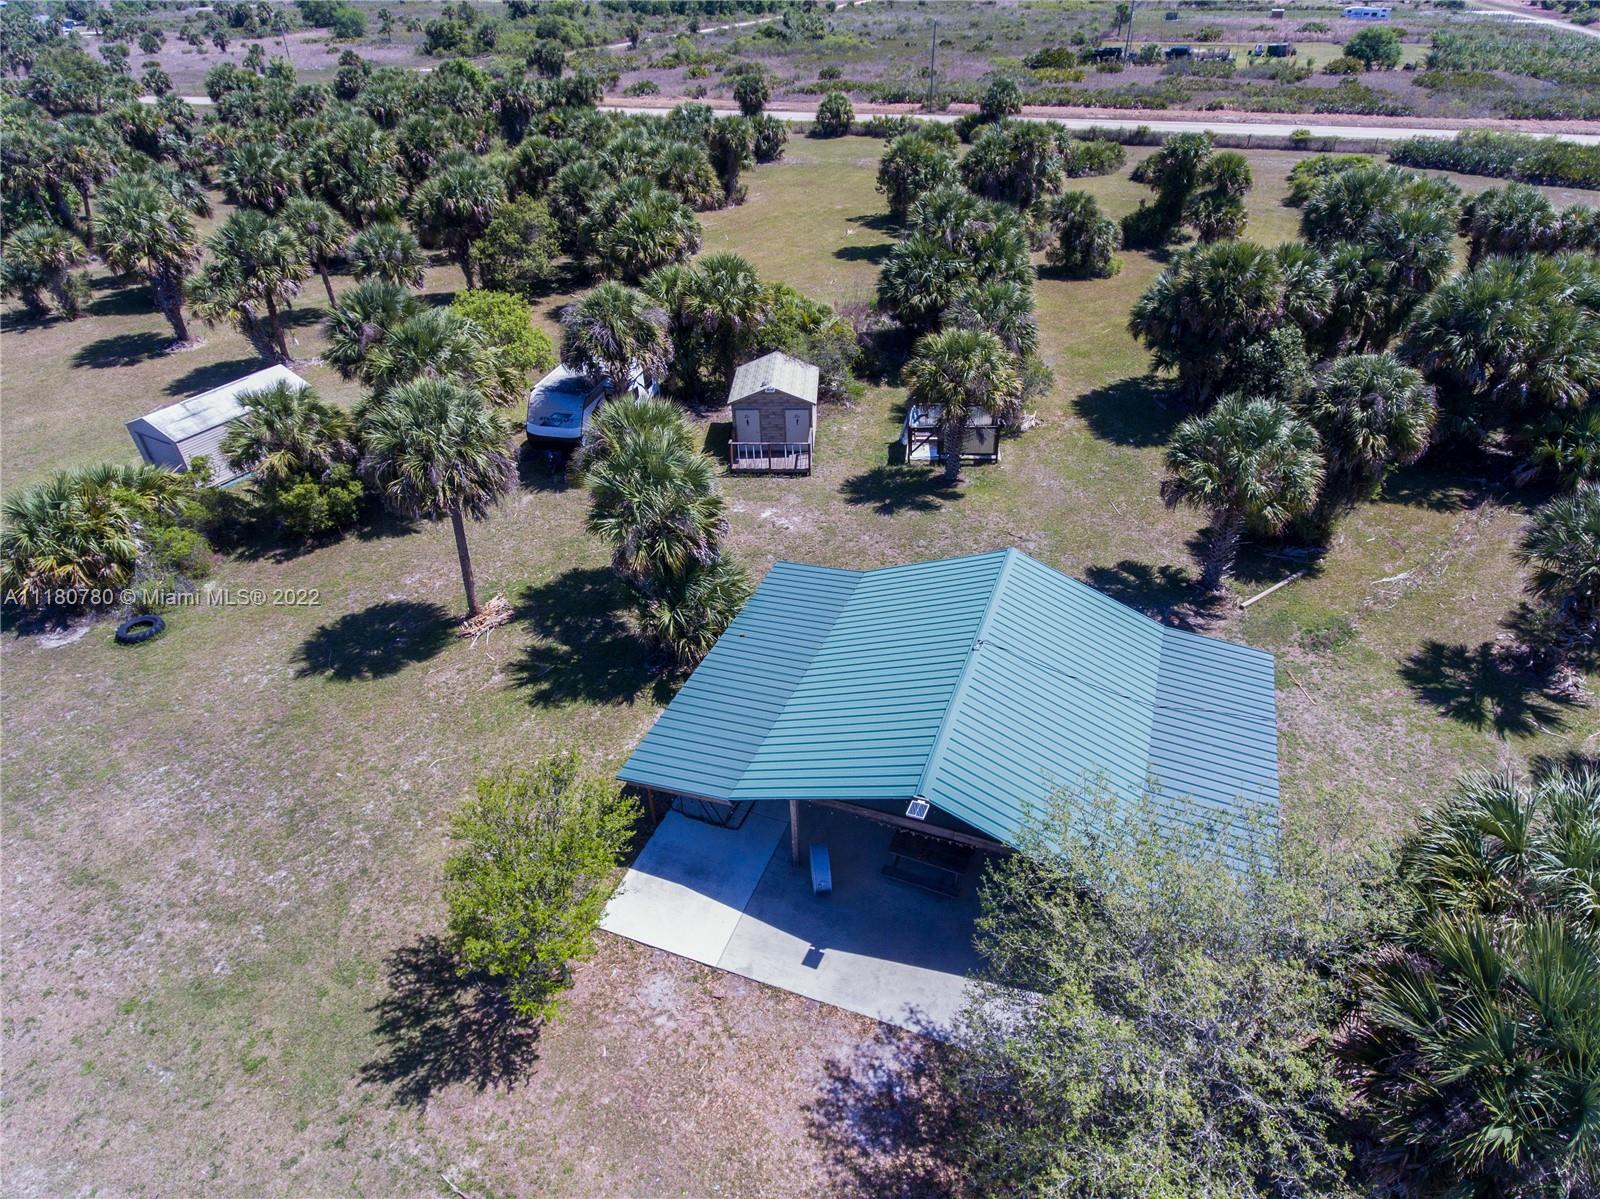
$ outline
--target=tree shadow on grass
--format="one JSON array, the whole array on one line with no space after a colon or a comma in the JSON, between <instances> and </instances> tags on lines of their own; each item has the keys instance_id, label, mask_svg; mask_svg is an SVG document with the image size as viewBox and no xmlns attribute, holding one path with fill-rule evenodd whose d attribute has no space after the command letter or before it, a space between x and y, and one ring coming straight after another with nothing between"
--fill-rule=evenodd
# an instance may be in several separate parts
<instances>
[{"instance_id":1,"label":"tree shadow on grass","mask_svg":"<svg viewBox=\"0 0 1600 1199\"><path fill-rule=\"evenodd\" d=\"M1096 437L1122 446L1145 447L1164 445L1186 413L1167 388L1149 375L1126 378L1085 393L1074 401L1074 407Z\"/></svg>"},{"instance_id":2,"label":"tree shadow on grass","mask_svg":"<svg viewBox=\"0 0 1600 1199\"><path fill-rule=\"evenodd\" d=\"M538 637L510 667L516 685L526 690L528 702L539 707L575 702L613 704L630 702L653 681L647 647L626 617L632 597L612 570L602 568L574 568L543 584L525 588L517 600L516 615Z\"/></svg>"},{"instance_id":3,"label":"tree shadow on grass","mask_svg":"<svg viewBox=\"0 0 1600 1199\"><path fill-rule=\"evenodd\" d=\"M302 645L297 654L297 677L322 676L339 681L369 680L391 676L408 665L432 658L449 643L454 627L449 613L440 605L429 602L388 600L340 617L319 627Z\"/></svg>"},{"instance_id":4,"label":"tree shadow on grass","mask_svg":"<svg viewBox=\"0 0 1600 1199\"><path fill-rule=\"evenodd\" d=\"M898 233L901 227L892 214L885 210L870 213L860 214L848 218L849 223L881 232L890 233Z\"/></svg>"},{"instance_id":5,"label":"tree shadow on grass","mask_svg":"<svg viewBox=\"0 0 1600 1199\"><path fill-rule=\"evenodd\" d=\"M74 367L100 369L133 366L150 359L164 355L172 345L171 334L143 331L109 336L84 344L73 353L70 364Z\"/></svg>"},{"instance_id":6,"label":"tree shadow on grass","mask_svg":"<svg viewBox=\"0 0 1600 1199\"><path fill-rule=\"evenodd\" d=\"M936 1081L941 1055L949 1051L938 1039L880 1026L872 1040L857 1047L847 1058L828 1060L820 1093L807 1110L810 1135L827 1154L836 1195L876 1199L928 1199L963 1194L958 1166L948 1156L954 1130L952 1106Z\"/></svg>"},{"instance_id":7,"label":"tree shadow on grass","mask_svg":"<svg viewBox=\"0 0 1600 1199\"><path fill-rule=\"evenodd\" d=\"M905 510L924 512L936 511L962 498L963 491L946 483L942 471L924 466L902 464L879 466L847 479L841 489L846 502L856 506L869 506L880 515L891 516Z\"/></svg>"},{"instance_id":8,"label":"tree shadow on grass","mask_svg":"<svg viewBox=\"0 0 1600 1199\"><path fill-rule=\"evenodd\" d=\"M1187 569L1167 564L1159 566L1124 558L1113 566L1091 566L1085 571L1084 580L1099 591L1169 626L1192 631L1206 628L1220 613L1221 595L1199 591L1196 576Z\"/></svg>"},{"instance_id":9,"label":"tree shadow on grass","mask_svg":"<svg viewBox=\"0 0 1600 1199\"><path fill-rule=\"evenodd\" d=\"M1576 705L1576 698L1546 690L1546 682L1533 672L1502 662L1493 642L1485 642L1475 647L1429 640L1399 666L1399 675L1418 697L1452 719L1479 730L1491 729L1500 736L1526 736L1541 731L1557 730L1566 726L1562 709Z\"/></svg>"},{"instance_id":10,"label":"tree shadow on grass","mask_svg":"<svg viewBox=\"0 0 1600 1199\"><path fill-rule=\"evenodd\" d=\"M256 355L199 366L169 381L163 390L167 395L177 397L189 397L213 388L229 383L263 368L269 364Z\"/></svg>"},{"instance_id":11,"label":"tree shadow on grass","mask_svg":"<svg viewBox=\"0 0 1600 1199\"><path fill-rule=\"evenodd\" d=\"M86 315L116 317L156 312L150 287L142 282L135 282L99 294L83 308ZM166 330L167 344L171 344L170 330Z\"/></svg>"},{"instance_id":12,"label":"tree shadow on grass","mask_svg":"<svg viewBox=\"0 0 1600 1199\"><path fill-rule=\"evenodd\" d=\"M397 949L387 960L389 993L369 1010L376 1018L375 1034L385 1047L381 1056L360 1068L363 1084L391 1086L401 1104L423 1106L437 1090L464 1083L481 1090L515 1087L536 1061L540 1028L517 1016L501 992L484 979L460 976L457 958L440 938L427 935L414 944Z\"/></svg>"},{"instance_id":13,"label":"tree shadow on grass","mask_svg":"<svg viewBox=\"0 0 1600 1199\"><path fill-rule=\"evenodd\" d=\"M893 247L892 243L878 243L874 244L852 244L839 247L832 253L835 258L849 262L866 262L876 265L881 264L888 256Z\"/></svg>"}]
</instances>

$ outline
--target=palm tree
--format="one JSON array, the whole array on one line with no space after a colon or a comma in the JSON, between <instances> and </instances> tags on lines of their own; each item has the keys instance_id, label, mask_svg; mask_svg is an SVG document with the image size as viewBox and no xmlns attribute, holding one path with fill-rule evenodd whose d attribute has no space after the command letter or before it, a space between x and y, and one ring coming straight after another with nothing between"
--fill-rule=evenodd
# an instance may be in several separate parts
<instances>
[{"instance_id":1,"label":"palm tree","mask_svg":"<svg viewBox=\"0 0 1600 1199\"><path fill-rule=\"evenodd\" d=\"M666 313L639 290L614 282L597 285L563 312L561 358L564 365L581 374L608 379L617 392L626 387L635 366L648 378L660 379L672 361L672 342L668 335Z\"/></svg>"},{"instance_id":2,"label":"palm tree","mask_svg":"<svg viewBox=\"0 0 1600 1199\"><path fill-rule=\"evenodd\" d=\"M280 208L299 187L299 175L290 152L277 142L245 140L232 147L224 157L219 173L219 179L230 201L235 204L273 212Z\"/></svg>"},{"instance_id":3,"label":"palm tree","mask_svg":"<svg viewBox=\"0 0 1600 1199\"><path fill-rule=\"evenodd\" d=\"M1103 215L1095 198L1086 192L1075 191L1063 193L1052 202L1049 212L1053 240L1047 251L1047 258L1052 265L1077 278L1106 278L1118 273L1121 264L1114 254L1122 245L1122 232L1116 222Z\"/></svg>"},{"instance_id":4,"label":"palm tree","mask_svg":"<svg viewBox=\"0 0 1600 1199\"><path fill-rule=\"evenodd\" d=\"M721 381L725 386L731 379L739 357L749 338L770 313L767 294L754 267L742 257L732 252L707 255L697 263L694 286L688 300L686 315L708 333L716 347Z\"/></svg>"},{"instance_id":5,"label":"palm tree","mask_svg":"<svg viewBox=\"0 0 1600 1199\"><path fill-rule=\"evenodd\" d=\"M330 306L337 302L329 274L329 261L344 253L351 237L351 228L331 206L318 200L298 195L285 202L281 215L284 222L295 234L306 253L309 263L323 280Z\"/></svg>"},{"instance_id":6,"label":"palm tree","mask_svg":"<svg viewBox=\"0 0 1600 1199\"><path fill-rule=\"evenodd\" d=\"M232 214L208 244L212 257L199 271L189 287L198 313L210 323L233 319L263 357L286 362L291 360L279 318L278 308L296 295L307 272L306 252L293 231L286 223L257 210L239 210ZM265 320L257 313L257 304L264 308Z\"/></svg>"},{"instance_id":7,"label":"palm tree","mask_svg":"<svg viewBox=\"0 0 1600 1199\"><path fill-rule=\"evenodd\" d=\"M660 187L676 196L696 211L703 211L717 207L723 202L724 194L716 173L704 149L699 146L675 141L668 144L655 166L655 180Z\"/></svg>"},{"instance_id":8,"label":"palm tree","mask_svg":"<svg viewBox=\"0 0 1600 1199\"><path fill-rule=\"evenodd\" d=\"M1467 238L1469 247L1468 267L1476 266L1486 256L1547 252L1560 248L1561 220L1550 200L1533 187L1522 183L1511 183L1505 187L1488 190L1470 198L1463 206L1459 230Z\"/></svg>"},{"instance_id":9,"label":"palm tree","mask_svg":"<svg viewBox=\"0 0 1600 1199\"><path fill-rule=\"evenodd\" d=\"M350 414L320 399L313 389L280 382L265 390L239 395L243 413L224 438L220 449L231 467L239 473L253 472L268 486L303 476L325 479L334 466L349 463L356 455Z\"/></svg>"},{"instance_id":10,"label":"palm tree","mask_svg":"<svg viewBox=\"0 0 1600 1199\"><path fill-rule=\"evenodd\" d=\"M127 585L145 547L141 534L150 517L172 512L189 483L174 471L150 466L103 465L61 473L6 498L0 512L0 590L30 603L42 592L111 590Z\"/></svg>"},{"instance_id":11,"label":"palm tree","mask_svg":"<svg viewBox=\"0 0 1600 1199\"><path fill-rule=\"evenodd\" d=\"M522 399L521 380L492 345L478 323L449 308L427 308L396 323L369 350L359 373L380 399L395 388L415 379L455 379L495 404L507 404Z\"/></svg>"},{"instance_id":12,"label":"palm tree","mask_svg":"<svg viewBox=\"0 0 1600 1199\"><path fill-rule=\"evenodd\" d=\"M1390 1195L1521 1197L1590 1195L1600 1189L1600 1115L1595 1102L1595 1064L1600 1055L1600 965L1595 946L1595 846L1600 843L1600 778L1588 771L1557 770L1530 783L1517 777L1476 773L1462 779L1454 796L1425 815L1402 847L1396 901L1397 926L1357 977L1357 996L1338 1044L1377 1150L1369 1156L1377 1188Z\"/></svg>"},{"instance_id":13,"label":"palm tree","mask_svg":"<svg viewBox=\"0 0 1600 1199\"><path fill-rule=\"evenodd\" d=\"M1420 372L1404 365L1392 354L1346 356L1333 361L1305 404L1303 414L1320 435L1328 467L1321 506L1329 516L1336 506L1347 506L1374 495L1391 469L1416 461L1427 448L1438 411L1432 388L1425 383Z\"/></svg>"},{"instance_id":14,"label":"palm tree","mask_svg":"<svg viewBox=\"0 0 1600 1199\"><path fill-rule=\"evenodd\" d=\"M960 481L961 452L968 430L983 413L1003 425L1020 417L1022 384L1012 356L998 337L986 331L954 328L927 335L918 342L904 370L910 403L938 411L946 482L953 484Z\"/></svg>"},{"instance_id":15,"label":"palm tree","mask_svg":"<svg viewBox=\"0 0 1600 1199\"><path fill-rule=\"evenodd\" d=\"M973 269L973 262L935 237L920 233L911 233L895 244L881 269L877 289L877 304L912 331L932 330L941 322L946 311L967 289Z\"/></svg>"},{"instance_id":16,"label":"palm tree","mask_svg":"<svg viewBox=\"0 0 1600 1199\"><path fill-rule=\"evenodd\" d=\"M376 277L364 279L338 299L324 321L324 329L329 343L324 357L345 379L354 378L359 374L369 352L393 327L421 310L420 302L402 286Z\"/></svg>"},{"instance_id":17,"label":"palm tree","mask_svg":"<svg viewBox=\"0 0 1600 1199\"><path fill-rule=\"evenodd\" d=\"M711 564L697 567L680 579L673 580L642 599L639 605L640 626L646 637L671 651L679 670L687 670L699 662L722 635L750 596L750 583L745 570L730 558L720 557Z\"/></svg>"},{"instance_id":18,"label":"palm tree","mask_svg":"<svg viewBox=\"0 0 1600 1199\"><path fill-rule=\"evenodd\" d=\"M1167 477L1161 482L1161 495L1169 507L1184 503L1210 513L1212 524L1200 582L1205 591L1216 592L1232 566L1246 525L1279 532L1294 518L1311 512L1325 475L1316 431L1286 407L1272 400L1230 395L1219 401L1208 413L1185 420L1175 432L1166 454Z\"/></svg>"},{"instance_id":19,"label":"palm tree","mask_svg":"<svg viewBox=\"0 0 1600 1199\"><path fill-rule=\"evenodd\" d=\"M988 331L999 338L1008 351L1020 359L1036 354L1038 346L1038 327L1031 288L1007 279L995 279L972 285L963 291L948 311L946 321L955 327Z\"/></svg>"},{"instance_id":20,"label":"palm tree","mask_svg":"<svg viewBox=\"0 0 1600 1199\"><path fill-rule=\"evenodd\" d=\"M611 455L613 451L633 438L657 434L663 435L685 454L694 450L693 432L684 420L682 410L669 400L630 393L602 406L594 417L582 451L585 470L594 467Z\"/></svg>"},{"instance_id":21,"label":"palm tree","mask_svg":"<svg viewBox=\"0 0 1600 1199\"><path fill-rule=\"evenodd\" d=\"M52 141L52 168L57 178L77 189L83 208L83 229L89 249L94 250L94 216L91 201L93 189L114 174L123 149L116 134L101 120L86 116L66 117Z\"/></svg>"},{"instance_id":22,"label":"palm tree","mask_svg":"<svg viewBox=\"0 0 1600 1199\"><path fill-rule=\"evenodd\" d=\"M885 195L891 216L898 221L904 222L913 203L922 196L936 189L959 186L960 174L956 164L955 149L936 136L919 129L896 137L882 156L877 173L877 189Z\"/></svg>"},{"instance_id":23,"label":"palm tree","mask_svg":"<svg viewBox=\"0 0 1600 1199\"><path fill-rule=\"evenodd\" d=\"M453 162L422 183L413 198L411 212L413 221L424 235L447 247L461 268L468 288L476 286L470 258L471 242L481 235L506 197L504 182L500 174L479 159Z\"/></svg>"},{"instance_id":24,"label":"palm tree","mask_svg":"<svg viewBox=\"0 0 1600 1199\"><path fill-rule=\"evenodd\" d=\"M705 455L683 450L672 432L654 429L629 436L591 467L585 476L591 499L588 529L612 545L614 567L634 584L648 589L662 580L682 579L696 566L716 562L727 527L724 500L713 488L714 466Z\"/></svg>"},{"instance_id":25,"label":"palm tree","mask_svg":"<svg viewBox=\"0 0 1600 1199\"><path fill-rule=\"evenodd\" d=\"M95 221L98 253L119 274L141 274L150 285L154 304L171 325L177 342L184 345L191 340L183 312L184 278L199 253L195 229L190 215L169 193L146 175L122 174L109 181L101 190Z\"/></svg>"},{"instance_id":26,"label":"palm tree","mask_svg":"<svg viewBox=\"0 0 1600 1199\"><path fill-rule=\"evenodd\" d=\"M53 224L36 222L18 229L6 239L0 253L0 293L18 295L31 312L39 316L48 315L52 301L57 309L70 318L78 314L79 290L69 276L69 269L85 261L85 248L73 235Z\"/></svg>"},{"instance_id":27,"label":"palm tree","mask_svg":"<svg viewBox=\"0 0 1600 1199\"><path fill-rule=\"evenodd\" d=\"M513 482L516 464L506 445L511 429L472 388L452 378L417 378L395 387L367 409L361 418L362 468L388 505L412 519L451 519L470 619L481 611L466 535L465 519L483 520Z\"/></svg>"},{"instance_id":28,"label":"palm tree","mask_svg":"<svg viewBox=\"0 0 1600 1199\"><path fill-rule=\"evenodd\" d=\"M360 230L351 241L349 255L352 271L358 279L376 278L391 284L408 287L421 287L424 279L424 255L421 245L409 230L396 222L379 222Z\"/></svg>"},{"instance_id":29,"label":"palm tree","mask_svg":"<svg viewBox=\"0 0 1600 1199\"><path fill-rule=\"evenodd\" d=\"M1584 482L1572 494L1551 500L1537 512L1520 541L1517 553L1519 561L1534 569L1528 589L1582 629L1592 628L1600 611L1600 485Z\"/></svg>"},{"instance_id":30,"label":"palm tree","mask_svg":"<svg viewBox=\"0 0 1600 1199\"><path fill-rule=\"evenodd\" d=\"M657 189L653 195L627 208L594 241L594 253L600 267L605 274L636 283L646 275L663 266L689 258L701 248L701 228L688 206L671 194Z\"/></svg>"}]
</instances>

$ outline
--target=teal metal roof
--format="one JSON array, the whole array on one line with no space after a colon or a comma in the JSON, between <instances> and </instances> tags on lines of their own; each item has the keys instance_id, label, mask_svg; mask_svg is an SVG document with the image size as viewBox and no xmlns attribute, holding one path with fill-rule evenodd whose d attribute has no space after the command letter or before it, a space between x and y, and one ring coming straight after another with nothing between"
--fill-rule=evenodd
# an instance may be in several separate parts
<instances>
[{"instance_id":1,"label":"teal metal roof","mask_svg":"<svg viewBox=\"0 0 1600 1199\"><path fill-rule=\"evenodd\" d=\"M681 794L726 801L808 799L904 803L917 796L990 836L1015 844L1026 807L1040 808L1053 790L1094 779L1124 799L1148 795L1179 819L1249 815L1277 823L1278 779L1274 669L1270 654L1166 627L1013 549L993 553L861 572L778 562L623 767L622 780Z\"/></svg>"}]
</instances>

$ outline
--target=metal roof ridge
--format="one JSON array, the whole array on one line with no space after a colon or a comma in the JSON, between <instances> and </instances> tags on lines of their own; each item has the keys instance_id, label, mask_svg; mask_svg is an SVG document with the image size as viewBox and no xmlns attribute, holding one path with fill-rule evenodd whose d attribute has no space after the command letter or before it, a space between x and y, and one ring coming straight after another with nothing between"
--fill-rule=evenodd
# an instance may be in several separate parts
<instances>
[{"instance_id":1,"label":"metal roof ridge","mask_svg":"<svg viewBox=\"0 0 1600 1199\"><path fill-rule=\"evenodd\" d=\"M1018 557L1026 556L1013 547L1008 547L1002 551L1002 560L987 603L974 634L973 641L944 711L926 762L912 797L926 799L925 791L942 759L948 736L971 676L978 650L982 645L1003 591L1011 568Z\"/></svg>"}]
</instances>

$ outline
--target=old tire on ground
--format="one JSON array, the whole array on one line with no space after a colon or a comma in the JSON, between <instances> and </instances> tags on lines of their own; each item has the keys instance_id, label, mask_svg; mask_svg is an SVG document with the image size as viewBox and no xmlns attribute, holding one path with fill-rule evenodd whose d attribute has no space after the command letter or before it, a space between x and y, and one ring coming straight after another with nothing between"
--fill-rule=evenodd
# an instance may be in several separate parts
<instances>
[{"instance_id":1,"label":"old tire on ground","mask_svg":"<svg viewBox=\"0 0 1600 1199\"><path fill-rule=\"evenodd\" d=\"M116 631L115 639L119 644L132 645L148 641L160 635L165 630L165 621L160 615L147 614L133 617L123 622Z\"/></svg>"}]
</instances>

